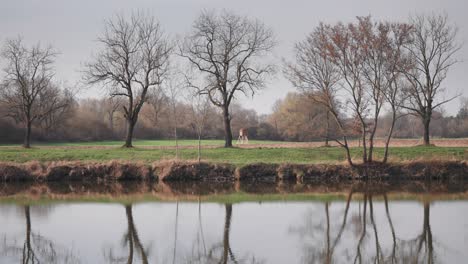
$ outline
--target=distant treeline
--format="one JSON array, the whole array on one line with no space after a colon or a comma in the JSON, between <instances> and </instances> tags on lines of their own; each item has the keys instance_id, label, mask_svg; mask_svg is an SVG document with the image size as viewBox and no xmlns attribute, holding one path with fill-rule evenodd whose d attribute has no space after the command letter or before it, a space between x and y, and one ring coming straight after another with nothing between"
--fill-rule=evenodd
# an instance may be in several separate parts
<instances>
[{"instance_id":1,"label":"distant treeline","mask_svg":"<svg viewBox=\"0 0 468 264\"><path fill-rule=\"evenodd\" d=\"M247 128L251 139L294 141L324 141L326 137L327 125L327 114L324 108L314 102L311 94L289 93L285 98L277 101L270 115L260 115L254 110L244 108L236 103L231 106L232 124L235 138L240 128ZM71 141L122 140L126 133L126 122L118 100L104 98L102 99L88 99L76 100L62 111L58 112L36 124L32 136L33 140L46 142ZM192 107L189 103L181 101L176 103L176 119L171 109L170 99L166 96L159 94L157 102L150 100L143 106L140 117L135 129L135 138L140 139L172 139L174 135L174 120L176 120L178 129L178 138L191 139L198 137L194 120ZM468 137L468 99L464 99L456 116L450 116L440 112L436 112L431 126L432 136L445 138ZM422 136L423 128L419 119L411 115L404 115L397 120L395 127L394 138L417 138ZM221 112L215 106L209 106L202 138L207 139L224 139L224 131ZM22 143L24 136L24 128L7 117L0 117L0 143ZM384 114L381 118L377 132L377 137L384 137L392 118ZM339 134L333 122L329 120L329 136ZM360 135L356 131L355 138Z\"/></svg>"}]
</instances>

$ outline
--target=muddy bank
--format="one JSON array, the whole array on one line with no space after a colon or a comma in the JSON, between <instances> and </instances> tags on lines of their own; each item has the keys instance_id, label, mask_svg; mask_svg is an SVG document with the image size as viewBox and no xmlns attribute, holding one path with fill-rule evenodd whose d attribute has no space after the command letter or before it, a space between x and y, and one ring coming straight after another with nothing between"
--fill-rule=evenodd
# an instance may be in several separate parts
<instances>
[{"instance_id":1,"label":"muddy bank","mask_svg":"<svg viewBox=\"0 0 468 264\"><path fill-rule=\"evenodd\" d=\"M376 180L381 181L395 181L406 180L429 181L433 180L448 181L463 180L468 179L468 165L466 161L415 161L405 163L360 165L353 167L342 165L321 164L315 165L289 164L275 164L257 163L239 167L229 164L219 164L188 162L160 162L151 164L114 162L100 163L66 162L53 162L47 163L31 162L23 164L11 163L0 163L0 182L85 182L89 181L106 182L134 181L138 182L147 181L180 182L273 182L332 182Z\"/></svg>"},{"instance_id":2,"label":"muddy bank","mask_svg":"<svg viewBox=\"0 0 468 264\"><path fill-rule=\"evenodd\" d=\"M24 164L6 163L0 163L0 181L7 182L22 181L26 182L31 181L37 182L74 181L88 181L92 180L103 181L124 181L133 180L137 181L152 180L156 179L151 166L143 164L121 163L116 162L100 163L61 162L40 163L38 162L29 162Z\"/></svg>"}]
</instances>

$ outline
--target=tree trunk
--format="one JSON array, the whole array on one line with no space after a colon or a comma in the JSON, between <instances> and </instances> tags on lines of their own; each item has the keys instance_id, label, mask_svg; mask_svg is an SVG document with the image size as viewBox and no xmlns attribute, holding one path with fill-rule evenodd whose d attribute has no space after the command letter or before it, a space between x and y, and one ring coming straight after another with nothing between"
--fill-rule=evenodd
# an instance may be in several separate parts
<instances>
[{"instance_id":1,"label":"tree trunk","mask_svg":"<svg viewBox=\"0 0 468 264\"><path fill-rule=\"evenodd\" d=\"M201 134L199 134L198 137L198 163L202 162L201 161Z\"/></svg>"},{"instance_id":2,"label":"tree trunk","mask_svg":"<svg viewBox=\"0 0 468 264\"><path fill-rule=\"evenodd\" d=\"M369 163L373 161L373 160L374 140L376 131L377 130L378 120L378 111L375 115L376 117L374 120L374 125L371 132L369 139L369 147L368 156L367 160Z\"/></svg>"},{"instance_id":3,"label":"tree trunk","mask_svg":"<svg viewBox=\"0 0 468 264\"><path fill-rule=\"evenodd\" d=\"M369 140L369 148L367 162L371 163L373 160L373 152L374 144L373 140L374 142L374 138L371 134L371 136Z\"/></svg>"},{"instance_id":4,"label":"tree trunk","mask_svg":"<svg viewBox=\"0 0 468 264\"><path fill-rule=\"evenodd\" d=\"M431 118L426 116L427 117L423 118L424 132L423 138L424 142L423 144L426 146L429 146L430 144L430 138L429 129Z\"/></svg>"},{"instance_id":5,"label":"tree trunk","mask_svg":"<svg viewBox=\"0 0 468 264\"><path fill-rule=\"evenodd\" d=\"M347 138L343 125L340 121L336 113L337 112L329 111L334 119L339 128L343 138L344 144L340 144L346 151L347 160L350 166L354 166L352 161Z\"/></svg>"},{"instance_id":6,"label":"tree trunk","mask_svg":"<svg viewBox=\"0 0 468 264\"><path fill-rule=\"evenodd\" d=\"M26 129L24 141L23 147L26 148L30 148L30 142L31 132L32 122L28 120L26 125Z\"/></svg>"},{"instance_id":7,"label":"tree trunk","mask_svg":"<svg viewBox=\"0 0 468 264\"><path fill-rule=\"evenodd\" d=\"M173 95L172 100L172 105L173 123L174 135L175 145L175 149L176 153L175 157L176 161L179 157L178 141L177 128L178 125L177 120L177 116L176 101Z\"/></svg>"},{"instance_id":8,"label":"tree trunk","mask_svg":"<svg viewBox=\"0 0 468 264\"><path fill-rule=\"evenodd\" d=\"M179 157L178 139L177 132L177 123L175 123L174 128L174 133L175 145L176 155L176 159L180 158Z\"/></svg>"},{"instance_id":9,"label":"tree trunk","mask_svg":"<svg viewBox=\"0 0 468 264\"><path fill-rule=\"evenodd\" d=\"M362 140L363 156L363 163L367 163L367 153L366 136L366 127L364 126L362 126L363 131L362 134Z\"/></svg>"},{"instance_id":10,"label":"tree trunk","mask_svg":"<svg viewBox=\"0 0 468 264\"><path fill-rule=\"evenodd\" d=\"M133 132L135 124L131 119L127 119L127 132L125 142L126 143L122 146L126 148L131 148L133 147L132 142L133 136Z\"/></svg>"},{"instance_id":11,"label":"tree trunk","mask_svg":"<svg viewBox=\"0 0 468 264\"><path fill-rule=\"evenodd\" d=\"M113 113L110 113L109 116L109 125L112 138L114 138L114 122Z\"/></svg>"},{"instance_id":12,"label":"tree trunk","mask_svg":"<svg viewBox=\"0 0 468 264\"><path fill-rule=\"evenodd\" d=\"M342 147L344 147L346 151L346 155L348 163L350 166L354 166L354 164L353 164L350 151L347 138L346 136L343 136L344 146Z\"/></svg>"},{"instance_id":13,"label":"tree trunk","mask_svg":"<svg viewBox=\"0 0 468 264\"><path fill-rule=\"evenodd\" d=\"M391 126L388 133L385 144L385 148L384 153L383 163L386 163L388 159L388 153L389 145L393 132L396 120L396 112L397 111L393 110L392 115L392 119Z\"/></svg>"},{"instance_id":14,"label":"tree trunk","mask_svg":"<svg viewBox=\"0 0 468 264\"><path fill-rule=\"evenodd\" d=\"M345 147L347 160L349 165L351 166L355 166L354 165L352 161L350 150L348 145L346 143Z\"/></svg>"},{"instance_id":15,"label":"tree trunk","mask_svg":"<svg viewBox=\"0 0 468 264\"><path fill-rule=\"evenodd\" d=\"M225 148L232 147L232 135L230 119L229 115L229 111L228 106L225 106L223 109L224 128L225 130Z\"/></svg>"},{"instance_id":16,"label":"tree trunk","mask_svg":"<svg viewBox=\"0 0 468 264\"><path fill-rule=\"evenodd\" d=\"M362 144L363 154L362 152L363 163L367 163L368 162L367 149L367 130L367 126L363 117L361 116L359 116L360 123L361 127L361 134Z\"/></svg>"},{"instance_id":17,"label":"tree trunk","mask_svg":"<svg viewBox=\"0 0 468 264\"><path fill-rule=\"evenodd\" d=\"M330 128L329 121L329 111L327 111L326 114L326 131L325 146L328 147L329 145Z\"/></svg>"}]
</instances>

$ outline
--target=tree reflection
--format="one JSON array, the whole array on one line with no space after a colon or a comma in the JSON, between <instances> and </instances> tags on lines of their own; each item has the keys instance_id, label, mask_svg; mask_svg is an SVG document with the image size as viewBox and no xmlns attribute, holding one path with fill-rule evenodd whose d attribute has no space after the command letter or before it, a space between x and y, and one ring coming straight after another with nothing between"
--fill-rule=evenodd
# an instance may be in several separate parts
<instances>
[{"instance_id":1,"label":"tree reflection","mask_svg":"<svg viewBox=\"0 0 468 264\"><path fill-rule=\"evenodd\" d=\"M367 194L364 194L364 207L363 211L362 224L361 234L359 238L356 251L356 255L354 259L354 263L361 263L362 261L362 245L366 236L367 232L366 226L366 222L367 216L366 218L367 206Z\"/></svg>"},{"instance_id":2,"label":"tree reflection","mask_svg":"<svg viewBox=\"0 0 468 264\"><path fill-rule=\"evenodd\" d=\"M387 194L383 194L385 207L386 215L390 228L392 236L392 249L391 254L390 263L396 263L397 259L396 258L397 242L396 235L392 219L391 218L388 203L388 199Z\"/></svg>"},{"instance_id":3,"label":"tree reflection","mask_svg":"<svg viewBox=\"0 0 468 264\"><path fill-rule=\"evenodd\" d=\"M179 203L177 200L176 207L175 222L174 235L174 239L173 256L173 262L171 263L175 264L176 262L176 256L177 242L178 224L179 207Z\"/></svg>"},{"instance_id":4,"label":"tree reflection","mask_svg":"<svg viewBox=\"0 0 468 264\"><path fill-rule=\"evenodd\" d=\"M30 209L29 205L24 207L26 222L26 237L22 252L23 252L23 263L37 263L40 261L39 260L36 256L31 244L31 224Z\"/></svg>"},{"instance_id":5,"label":"tree reflection","mask_svg":"<svg viewBox=\"0 0 468 264\"><path fill-rule=\"evenodd\" d=\"M401 252L398 252L398 255L402 262L419 263L434 263L435 256L433 244L434 246L434 243L430 223L430 204L428 201L424 201L423 206L424 215L423 220L423 225L422 230L419 235L412 239L408 240L401 240L401 244L399 247Z\"/></svg>"},{"instance_id":6,"label":"tree reflection","mask_svg":"<svg viewBox=\"0 0 468 264\"><path fill-rule=\"evenodd\" d=\"M232 251L230 243L230 231L232 215L232 204L225 204L225 217L223 233L223 239L222 243L217 244L210 248L206 257L206 263L219 263L226 264L230 260L235 263L238 263L234 254ZM221 256L217 256L217 251L222 248L222 252Z\"/></svg>"},{"instance_id":7,"label":"tree reflection","mask_svg":"<svg viewBox=\"0 0 468 264\"><path fill-rule=\"evenodd\" d=\"M339 244L342 236L345 230L349 213L350 205L353 195L353 191L348 194L345 208L343 214L343 219L340 225L337 226L337 231L336 236L333 236L333 225L332 221L338 218L330 216L330 210L331 202L328 201L324 202L324 219L322 220L315 215L321 213L319 212L311 211L304 224L290 228L290 232L297 234L302 238L304 254L302 258L302 263L333 263L333 257L335 250ZM313 221L320 220L317 222Z\"/></svg>"},{"instance_id":8,"label":"tree reflection","mask_svg":"<svg viewBox=\"0 0 468 264\"><path fill-rule=\"evenodd\" d=\"M203 243L203 245L199 246L194 246L197 250L192 252L192 256L188 257L187 263L222 264L232 263L237 264L258 264L263 262L256 259L255 256L251 256L247 255L240 258L238 258L232 249L231 244L230 238L231 228L231 223L233 211L233 207L232 204L225 204L225 213L222 242L216 243L210 247L206 249L204 240L202 227L201 222L201 208L199 203L199 213L200 229L201 239L197 239L197 243Z\"/></svg>"},{"instance_id":9,"label":"tree reflection","mask_svg":"<svg viewBox=\"0 0 468 264\"><path fill-rule=\"evenodd\" d=\"M5 235L2 247L2 255L9 256L9 255L16 256L21 259L21 263L25 264L48 263L52 264L59 263L79 263L78 258L74 256L72 251L57 245L54 241L34 232L32 228L31 213L31 209L29 205L24 205L23 209L25 221L25 236L23 246L17 246L14 239L10 245Z\"/></svg>"},{"instance_id":10,"label":"tree reflection","mask_svg":"<svg viewBox=\"0 0 468 264\"><path fill-rule=\"evenodd\" d=\"M303 249L302 263L339 263L343 262L354 263L434 263L434 243L430 223L430 202L424 202L423 221L423 227L421 233L412 239L406 240L398 238L391 216L387 194L383 194L385 223L378 223L375 216L374 199L376 195L364 191L362 207L360 202L355 216L348 220L350 204L353 192L350 192L343 211L339 211L339 215L332 216L330 210L332 203L325 201L322 213L313 210L308 212L307 216L302 224L290 228L292 233L299 235ZM346 236L346 247L341 249L340 254L336 252L341 240L348 231L351 236ZM387 225L390 232L384 233L380 231ZM385 249L383 245L391 245ZM349 246L354 244L354 250ZM357 233L351 230L355 229Z\"/></svg>"},{"instance_id":11,"label":"tree reflection","mask_svg":"<svg viewBox=\"0 0 468 264\"><path fill-rule=\"evenodd\" d=\"M148 251L142 244L138 234L137 229L135 225L133 214L133 208L132 204L128 205L125 205L125 209L127 222L127 231L124 235L122 240L124 249L126 246L128 249L128 256L116 256L111 247L108 251L104 256L107 260L113 263L125 263L129 264L136 263L134 259L138 256L143 264L149 263L148 258Z\"/></svg>"}]
</instances>

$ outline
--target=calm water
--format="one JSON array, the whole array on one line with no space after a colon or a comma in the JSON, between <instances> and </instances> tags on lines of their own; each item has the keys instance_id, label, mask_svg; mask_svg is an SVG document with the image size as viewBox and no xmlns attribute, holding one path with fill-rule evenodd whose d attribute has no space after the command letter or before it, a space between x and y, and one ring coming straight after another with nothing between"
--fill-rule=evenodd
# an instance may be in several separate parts
<instances>
[{"instance_id":1,"label":"calm water","mask_svg":"<svg viewBox=\"0 0 468 264\"><path fill-rule=\"evenodd\" d=\"M325 202L314 201L302 202L249 202L230 204L186 202L149 202L126 205L109 203L56 203L48 205L26 205L4 204L0 206L0 224L2 228L0 242L0 263L354 263L465 263L468 258L468 201L434 201L430 203L415 201L385 201L382 196L369 197L365 199Z\"/></svg>"}]
</instances>

